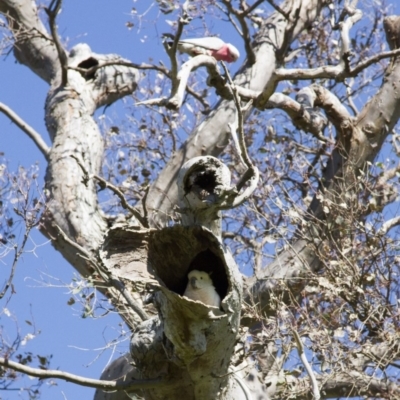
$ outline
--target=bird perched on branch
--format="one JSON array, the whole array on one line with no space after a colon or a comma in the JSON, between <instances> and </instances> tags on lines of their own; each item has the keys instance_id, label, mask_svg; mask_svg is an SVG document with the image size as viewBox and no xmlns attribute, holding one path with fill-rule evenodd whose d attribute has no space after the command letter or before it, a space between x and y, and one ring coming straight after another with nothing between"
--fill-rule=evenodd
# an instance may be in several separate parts
<instances>
[{"instance_id":1,"label":"bird perched on branch","mask_svg":"<svg viewBox=\"0 0 400 400\"><path fill-rule=\"evenodd\" d=\"M221 300L220 297L216 291L211 278L207 272L196 270L192 270L188 275L189 282L184 293L184 296L192 300L199 301L209 306L213 306L219 308Z\"/></svg>"},{"instance_id":2,"label":"bird perched on branch","mask_svg":"<svg viewBox=\"0 0 400 400\"><path fill-rule=\"evenodd\" d=\"M216 60L220 61L233 62L237 60L240 56L240 54L236 47L229 43L225 43L224 41L219 38L215 37L206 37L202 38L196 38L180 40L178 43L178 50L182 53L186 53L193 57L201 54L213 56Z\"/></svg>"}]
</instances>

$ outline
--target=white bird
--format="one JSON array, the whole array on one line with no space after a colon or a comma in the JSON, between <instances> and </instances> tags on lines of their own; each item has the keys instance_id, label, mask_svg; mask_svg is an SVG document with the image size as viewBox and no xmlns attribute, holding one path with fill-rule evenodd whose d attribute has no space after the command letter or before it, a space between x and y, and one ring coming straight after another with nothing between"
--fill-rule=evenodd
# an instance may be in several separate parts
<instances>
[{"instance_id":1,"label":"white bird","mask_svg":"<svg viewBox=\"0 0 400 400\"><path fill-rule=\"evenodd\" d=\"M210 278L209 274L203 271L196 270L192 270L188 275L188 284L184 293L184 296L192 300L199 301L206 305L215 307L219 308L221 300L213 285L212 279Z\"/></svg>"},{"instance_id":2,"label":"white bird","mask_svg":"<svg viewBox=\"0 0 400 400\"><path fill-rule=\"evenodd\" d=\"M216 60L220 61L233 62L237 60L240 56L240 54L236 47L229 43L225 43L224 41L219 38L215 37L206 37L202 38L195 38L180 40L178 43L178 50L182 53L186 53L193 57L202 54L213 56Z\"/></svg>"}]
</instances>

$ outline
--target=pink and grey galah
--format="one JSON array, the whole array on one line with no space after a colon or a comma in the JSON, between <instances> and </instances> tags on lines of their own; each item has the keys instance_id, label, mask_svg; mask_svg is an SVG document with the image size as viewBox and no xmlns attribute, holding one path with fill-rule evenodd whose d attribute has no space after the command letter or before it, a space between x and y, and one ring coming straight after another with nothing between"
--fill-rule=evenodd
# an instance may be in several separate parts
<instances>
[{"instance_id":1,"label":"pink and grey galah","mask_svg":"<svg viewBox=\"0 0 400 400\"><path fill-rule=\"evenodd\" d=\"M216 60L220 61L233 62L237 60L240 56L240 54L236 47L229 43L225 43L224 41L219 38L215 37L206 37L202 38L196 38L180 40L178 43L178 50L182 53L186 53L193 57L202 54L213 56Z\"/></svg>"}]
</instances>

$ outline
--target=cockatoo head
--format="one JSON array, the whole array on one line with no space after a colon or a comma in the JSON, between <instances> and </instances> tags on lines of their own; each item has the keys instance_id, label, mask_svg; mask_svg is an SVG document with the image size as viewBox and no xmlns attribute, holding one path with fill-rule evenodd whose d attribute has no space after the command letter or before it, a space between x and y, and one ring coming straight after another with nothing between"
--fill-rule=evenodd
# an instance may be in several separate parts
<instances>
[{"instance_id":1,"label":"cockatoo head","mask_svg":"<svg viewBox=\"0 0 400 400\"><path fill-rule=\"evenodd\" d=\"M188 275L189 282L190 286L194 289L202 289L208 287L213 286L213 282L210 276L207 272L196 270L192 270Z\"/></svg>"}]
</instances>

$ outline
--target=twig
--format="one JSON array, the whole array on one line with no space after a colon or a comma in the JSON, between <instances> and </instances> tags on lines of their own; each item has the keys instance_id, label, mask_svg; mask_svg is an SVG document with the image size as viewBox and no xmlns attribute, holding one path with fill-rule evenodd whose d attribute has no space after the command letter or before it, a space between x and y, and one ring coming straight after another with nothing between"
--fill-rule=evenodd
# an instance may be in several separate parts
<instances>
[{"instance_id":1,"label":"twig","mask_svg":"<svg viewBox=\"0 0 400 400\"><path fill-rule=\"evenodd\" d=\"M94 74L98 69L104 68L110 66L124 66L137 69L146 70L154 70L160 72L169 77L169 72L167 68L163 66L160 66L148 64L138 64L125 61L107 61L89 68L89 69L79 67L75 67L69 66L68 68L79 72L85 76L90 76Z\"/></svg>"},{"instance_id":2,"label":"twig","mask_svg":"<svg viewBox=\"0 0 400 400\"><path fill-rule=\"evenodd\" d=\"M238 151L242 159L244 164L249 168L254 167L250 158L248 154L245 142L244 135L244 122L243 113L249 110L252 105L252 100L249 101L243 109L240 104L240 99L236 87L233 82L228 70L223 62L221 62L225 71L226 75L232 91L233 99L235 104L237 116L237 126L235 127L238 135L236 141L239 146ZM232 127L235 125L231 124L229 125Z\"/></svg>"},{"instance_id":3,"label":"twig","mask_svg":"<svg viewBox=\"0 0 400 400\"><path fill-rule=\"evenodd\" d=\"M295 340L299 356L304 365L307 372L310 377L313 393L314 399L316 400L320 400L321 397L320 392L316 378L314 373L308 361L304 351L304 347L300 337L298 333L294 328L292 331L293 336Z\"/></svg>"},{"instance_id":4,"label":"twig","mask_svg":"<svg viewBox=\"0 0 400 400\"><path fill-rule=\"evenodd\" d=\"M4 288L0 294L0 299L2 299L6 293L12 282L15 272L17 263L25 247L26 243L28 239L31 228L30 226L27 226L21 246L19 250L18 249L16 244L15 247L15 253L10 275L7 282L6 283Z\"/></svg>"},{"instance_id":5,"label":"twig","mask_svg":"<svg viewBox=\"0 0 400 400\"><path fill-rule=\"evenodd\" d=\"M7 359L3 357L0 357L0 365L13 370L19 372L42 379L47 379L51 378L60 379L83 386L100 389L104 391L119 391L123 390L128 392L139 389L152 389L152 388L165 386L170 384L172 384L161 378L145 380L138 380L131 382L123 383L119 383L115 381L101 380L88 378L58 370L45 370L37 368L33 368Z\"/></svg>"},{"instance_id":6,"label":"twig","mask_svg":"<svg viewBox=\"0 0 400 400\"><path fill-rule=\"evenodd\" d=\"M61 85L65 87L68 82L68 61L66 53L60 41L57 29L56 22L56 18L61 8L62 0L52 0L49 7L44 8L49 18L49 24L52 35L58 54L61 66L62 74Z\"/></svg>"},{"instance_id":7,"label":"twig","mask_svg":"<svg viewBox=\"0 0 400 400\"><path fill-rule=\"evenodd\" d=\"M236 29L242 37L244 42L246 52L249 65L253 65L256 60L255 54L251 45L251 37L248 25L245 19L248 14L255 8L260 4L261 4L263 0L258 1L251 7L243 11L239 11L233 7L230 0L223 0L222 2L227 8L227 13L229 18L231 19L229 14L233 14L239 22L241 27L241 33L234 23Z\"/></svg>"},{"instance_id":8,"label":"twig","mask_svg":"<svg viewBox=\"0 0 400 400\"><path fill-rule=\"evenodd\" d=\"M244 133L244 122L243 113L247 112L252 105L252 101L249 101L243 109L240 104L240 98L236 87L233 82L225 63L221 62L228 80L232 93L237 113L237 122L228 125L234 138L237 131L237 139L234 139L235 144L239 144L237 149L241 159L247 167L247 170L236 185L237 192L239 192L247 182L251 182L248 187L241 195L237 195L231 206L235 207L244 201L253 193L257 186L259 179L259 170L252 162L248 154L245 142Z\"/></svg>"},{"instance_id":9,"label":"twig","mask_svg":"<svg viewBox=\"0 0 400 400\"><path fill-rule=\"evenodd\" d=\"M117 195L121 201L121 206L125 209L129 210L133 216L134 215L137 218L142 225L142 226L147 228L149 227L149 223L148 222L147 217L142 216L138 210L130 205L129 204L126 199L123 193L115 186L109 182L99 176L94 174L93 177L94 178L100 182L103 186L109 189Z\"/></svg>"},{"instance_id":10,"label":"twig","mask_svg":"<svg viewBox=\"0 0 400 400\"><path fill-rule=\"evenodd\" d=\"M31 138L42 153L46 160L49 161L49 154L50 150L49 148L42 138L40 134L36 131L21 118L11 109L3 103L0 103L0 111L3 113L23 131Z\"/></svg>"},{"instance_id":11,"label":"twig","mask_svg":"<svg viewBox=\"0 0 400 400\"><path fill-rule=\"evenodd\" d=\"M57 225L56 226L64 241L77 249L81 254L77 254L83 258L90 262L96 271L98 272L105 282L109 282L112 286L120 292L127 302L130 307L134 310L143 321L149 319L149 317L141 307L135 301L130 294L121 280L117 277L103 265L101 266L92 256L89 252L77 243L70 239L62 229Z\"/></svg>"},{"instance_id":12,"label":"twig","mask_svg":"<svg viewBox=\"0 0 400 400\"><path fill-rule=\"evenodd\" d=\"M290 20L290 13L286 12L279 6L274 3L275 2L271 0L267 0L268 3L278 12L282 15L288 20Z\"/></svg>"},{"instance_id":13,"label":"twig","mask_svg":"<svg viewBox=\"0 0 400 400\"><path fill-rule=\"evenodd\" d=\"M125 209L130 210L131 214L135 216L144 227L148 228L149 226L147 219L142 216L138 210L133 207L129 205L123 193L115 186L109 182L99 176L95 174L89 175L89 174L85 167L77 157L73 155L71 156L78 164L82 170L85 176L85 181L88 181L92 177L99 181L104 187L109 189L117 195L121 201L121 206Z\"/></svg>"},{"instance_id":14,"label":"twig","mask_svg":"<svg viewBox=\"0 0 400 400\"><path fill-rule=\"evenodd\" d=\"M188 4L188 0L182 5L182 14L179 19L177 28L172 45L170 47L166 41L164 45L166 51L170 59L171 63L171 70L170 74L172 82L172 91L175 91L175 86L179 84L177 81L178 68L177 53L178 44L183 31L183 27L189 23L190 18L187 12Z\"/></svg>"}]
</instances>

